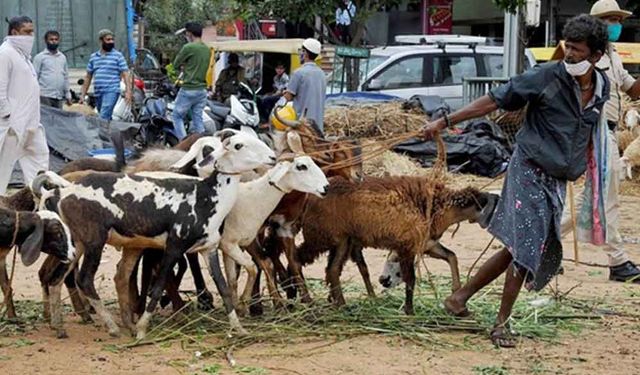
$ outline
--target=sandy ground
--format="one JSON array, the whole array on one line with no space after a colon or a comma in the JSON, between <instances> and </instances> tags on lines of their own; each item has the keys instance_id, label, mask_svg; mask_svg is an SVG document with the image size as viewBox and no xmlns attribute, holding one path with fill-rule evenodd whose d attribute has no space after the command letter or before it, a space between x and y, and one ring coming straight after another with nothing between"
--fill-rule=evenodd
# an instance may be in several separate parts
<instances>
[{"instance_id":1,"label":"sandy ground","mask_svg":"<svg viewBox=\"0 0 640 375\"><path fill-rule=\"evenodd\" d=\"M54 339L52 330L43 324L25 334L0 337L0 374L98 374L158 374L191 373L312 374L615 374L637 374L640 363L640 317L606 317L601 327L584 331L577 335L563 333L555 344L524 339L516 350L497 350L492 347L484 335L464 333L446 335L452 343L466 343L465 349L418 346L410 342L378 335L371 335L343 341L322 340L312 343L281 345L258 344L233 352L239 366L231 368L224 357L197 358L192 351L182 349L178 343L168 346L146 346L115 353L107 349L109 344L129 343L129 338L110 339L104 328L96 325L81 325L77 316L70 313L65 318L70 338L62 341ZM640 312L640 286L626 285L607 281L608 269L576 264L566 261L564 275L559 278L560 290L576 289L571 294L582 297L604 296L607 301L628 311ZM453 239L447 237L443 242L458 253L463 276L491 237L476 225L464 224ZM26 270L19 265L14 282L17 300L39 300L40 296L36 266ZM111 299L115 297L112 279L119 254L109 250L104 255L96 283L103 298ZM623 197L621 234L632 239L640 236L637 215L640 210L640 198ZM386 252L369 249L365 254L374 281L382 268ZM606 257L602 250L581 244L581 260L606 266ZM323 278L325 258L306 270L308 277ZM429 268L433 273L448 275L448 266L440 261L428 260ZM348 264L343 274L343 280L361 281L356 266ZM640 263L640 245L632 243L626 245L633 259ZM565 243L565 257L573 258L572 243L568 239ZM193 289L190 279L185 289Z\"/></svg>"}]
</instances>

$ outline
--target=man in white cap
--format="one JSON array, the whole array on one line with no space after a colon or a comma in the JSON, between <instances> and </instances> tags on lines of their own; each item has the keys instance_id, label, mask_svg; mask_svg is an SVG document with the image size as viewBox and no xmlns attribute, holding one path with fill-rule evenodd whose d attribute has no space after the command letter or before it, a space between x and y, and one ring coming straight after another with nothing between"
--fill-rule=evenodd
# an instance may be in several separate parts
<instances>
[{"instance_id":1,"label":"man in white cap","mask_svg":"<svg viewBox=\"0 0 640 375\"><path fill-rule=\"evenodd\" d=\"M326 90L326 84L324 72L320 68L315 62L316 57L321 53L321 44L317 39L309 38L303 41L301 56L302 67L295 71L290 80L284 95L287 101L293 100L293 105L299 118L303 116L315 122L321 132L323 130L324 107Z\"/></svg>"},{"instance_id":2,"label":"man in white cap","mask_svg":"<svg viewBox=\"0 0 640 375\"><path fill-rule=\"evenodd\" d=\"M607 139L609 151L605 160L606 166L605 182L603 187L604 199L604 205L605 241L604 248L608 255L610 272L609 279L613 281L640 283L640 269L631 261L626 252L618 229L620 212L619 191L619 180L621 171L619 167L619 153L614 131L623 115L622 104L622 92L626 93L633 98L640 96L640 81L632 77L623 66L622 60L611 42L605 53L595 66L605 72L610 82L610 97L604 108L606 118L609 128ZM622 28L621 21L632 15L632 12L621 10L616 0L599 0L592 6L590 14L604 21L608 28L609 41L614 42L619 39ZM587 215L593 216L594 211L584 206L591 198L585 191L577 197L576 213L579 212L577 234L580 241L590 243L594 242L591 236L591 228L585 227L583 218ZM562 222L562 229L563 235L571 231L571 220L569 212L565 209Z\"/></svg>"},{"instance_id":3,"label":"man in white cap","mask_svg":"<svg viewBox=\"0 0 640 375\"><path fill-rule=\"evenodd\" d=\"M17 16L9 20L8 34L0 48L0 195L4 195L16 161L18 161L23 172L25 183L30 183L39 170L48 170L49 154L44 128L40 123L40 102L39 98L40 90L36 72L30 59L34 38L34 26L32 20L26 16Z\"/></svg>"}]
</instances>

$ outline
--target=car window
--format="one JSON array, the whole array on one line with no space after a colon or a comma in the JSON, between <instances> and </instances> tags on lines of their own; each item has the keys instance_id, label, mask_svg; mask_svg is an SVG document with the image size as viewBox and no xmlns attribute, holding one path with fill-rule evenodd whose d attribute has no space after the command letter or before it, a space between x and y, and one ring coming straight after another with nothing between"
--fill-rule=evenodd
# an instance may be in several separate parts
<instances>
[{"instance_id":1,"label":"car window","mask_svg":"<svg viewBox=\"0 0 640 375\"><path fill-rule=\"evenodd\" d=\"M420 87L424 85L423 80L423 76L424 60L423 56L417 56L399 60L391 64L389 67L372 79L369 85L371 88L382 89L392 89L416 87Z\"/></svg>"},{"instance_id":2,"label":"car window","mask_svg":"<svg viewBox=\"0 0 640 375\"><path fill-rule=\"evenodd\" d=\"M474 56L455 56L443 55L441 56L433 56L432 58L433 74L431 83L438 85L449 85L462 84L462 77L473 77L477 76L477 70L475 58Z\"/></svg>"},{"instance_id":3,"label":"car window","mask_svg":"<svg viewBox=\"0 0 640 375\"><path fill-rule=\"evenodd\" d=\"M483 55L484 64L486 71L488 77L502 77L503 73L503 55L487 54Z\"/></svg>"}]
</instances>

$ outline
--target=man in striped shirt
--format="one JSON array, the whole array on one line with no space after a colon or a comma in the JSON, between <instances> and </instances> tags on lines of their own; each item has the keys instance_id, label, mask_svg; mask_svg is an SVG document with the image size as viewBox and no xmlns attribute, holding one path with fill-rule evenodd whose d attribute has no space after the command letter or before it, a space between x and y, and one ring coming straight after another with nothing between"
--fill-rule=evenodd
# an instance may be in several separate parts
<instances>
[{"instance_id":1,"label":"man in striped shirt","mask_svg":"<svg viewBox=\"0 0 640 375\"><path fill-rule=\"evenodd\" d=\"M114 49L115 43L113 34L110 30L104 29L99 32L99 39L101 43L101 49L91 55L87 68L87 72L82 89L81 104L87 92L92 80L94 81L94 94L96 97L96 105L99 112L99 117L107 120L111 120L113 110L120 95L120 80L122 79L126 85L125 99L130 103L132 97L132 93L128 77L128 66L122 53Z\"/></svg>"}]
</instances>

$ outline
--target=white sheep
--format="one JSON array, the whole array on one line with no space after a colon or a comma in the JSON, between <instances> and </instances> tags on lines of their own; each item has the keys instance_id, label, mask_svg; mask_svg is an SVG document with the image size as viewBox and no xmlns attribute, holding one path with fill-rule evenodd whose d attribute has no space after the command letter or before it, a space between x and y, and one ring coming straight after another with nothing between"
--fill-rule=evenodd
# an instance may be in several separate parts
<instances>
[{"instance_id":1,"label":"white sheep","mask_svg":"<svg viewBox=\"0 0 640 375\"><path fill-rule=\"evenodd\" d=\"M225 270L235 306L240 311L245 312L257 274L257 270L251 256L243 252L241 248L251 245L265 221L278 205L285 194L295 190L300 192L307 193L322 197L326 194L329 183L321 169L307 156L299 156L290 161L281 161L264 175L255 180L241 184L238 193L238 199L226 219L220 243L220 247L223 251L225 263ZM271 265L270 261L262 255L260 251L256 252L247 247L255 260L265 272L270 292L274 302L279 305L284 305L283 301L272 278ZM240 303L236 305L237 299L237 278L234 260L246 269L249 275ZM235 254L233 258L228 255Z\"/></svg>"},{"instance_id":2,"label":"white sheep","mask_svg":"<svg viewBox=\"0 0 640 375\"><path fill-rule=\"evenodd\" d=\"M623 155L620 159L620 162L624 171L626 171L627 178L632 179L632 172L633 168L640 167L640 137L638 137L630 143L624 151Z\"/></svg>"}]
</instances>

